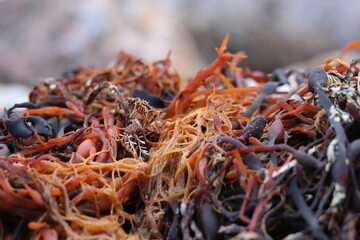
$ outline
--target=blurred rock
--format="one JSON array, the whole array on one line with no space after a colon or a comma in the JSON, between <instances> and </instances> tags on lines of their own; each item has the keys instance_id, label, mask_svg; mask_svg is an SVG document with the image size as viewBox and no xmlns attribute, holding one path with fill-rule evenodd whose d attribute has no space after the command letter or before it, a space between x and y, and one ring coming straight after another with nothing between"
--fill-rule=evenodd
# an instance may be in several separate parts
<instances>
[{"instance_id":1,"label":"blurred rock","mask_svg":"<svg viewBox=\"0 0 360 240\"><path fill-rule=\"evenodd\" d=\"M307 70L317 67L324 62L329 59L334 58L338 58L341 52L341 50L332 50L334 51L329 51L318 54L310 58L303 61L293 63L283 66L284 69L289 69L287 70L294 69L299 69L297 70L304 69L302 70L309 69ZM349 63L350 63L355 59L360 59L360 52L358 51L354 51L349 53L345 56L343 60L344 60Z\"/></svg>"},{"instance_id":2,"label":"blurred rock","mask_svg":"<svg viewBox=\"0 0 360 240\"><path fill-rule=\"evenodd\" d=\"M103 67L112 59L116 57L119 51L123 50L130 54L150 60L159 60L165 58L169 50L173 50L172 59L183 76L188 77L193 75L199 68L200 59L194 41L184 26L177 17L173 17L173 12L166 4L154 5L154 1L133 0L128 2L112 0L99 1L95 0L63 1L29 0L16 0L12 1L0 1L0 52L2 56L0 60L0 82L17 82L32 85L41 78L50 76L57 77L67 67L80 64L88 66Z\"/></svg>"},{"instance_id":3,"label":"blurred rock","mask_svg":"<svg viewBox=\"0 0 360 240\"><path fill-rule=\"evenodd\" d=\"M244 1L228 0L218 1L214 0L202 1L196 1L186 0L182 5L185 10L180 12L185 22L195 37L202 55L208 59L214 59L215 53L210 50L217 45L225 33L229 33L231 37L229 46L232 51L244 50L250 57L244 61L243 66L248 65L255 69L271 72L275 68L308 59L315 55L335 49L341 49L349 42L360 39L359 31L360 27L360 16L358 12L360 1L348 0L338 0L330 1L314 0L292 1L272 0Z\"/></svg>"},{"instance_id":4,"label":"blurred rock","mask_svg":"<svg viewBox=\"0 0 360 240\"><path fill-rule=\"evenodd\" d=\"M20 84L0 84L0 110L4 108L4 107L8 108L13 106L15 103L19 103L29 101L28 97L30 90L30 88Z\"/></svg>"}]
</instances>

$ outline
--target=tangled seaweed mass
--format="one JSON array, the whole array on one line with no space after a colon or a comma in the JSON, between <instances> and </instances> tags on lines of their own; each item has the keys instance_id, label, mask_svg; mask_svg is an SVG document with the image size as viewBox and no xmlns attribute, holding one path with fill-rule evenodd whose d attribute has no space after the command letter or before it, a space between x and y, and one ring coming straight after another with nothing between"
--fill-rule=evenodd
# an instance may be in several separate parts
<instances>
[{"instance_id":1,"label":"tangled seaweed mass","mask_svg":"<svg viewBox=\"0 0 360 240\"><path fill-rule=\"evenodd\" d=\"M269 75L237 66L245 56L227 52L228 35L217 50L218 56L210 66L202 70L181 89L181 79L172 66L169 58L155 62L150 62L121 53L113 66L102 69L81 67L68 70L61 79L48 78L35 86L30 95L29 102L17 104L1 112L0 179L0 239L267 239L298 238L331 239L335 238L354 239L360 232L360 160L360 135L359 60L350 64L340 59L331 59L311 71L286 71L278 69ZM356 42L345 48L343 55L360 44Z\"/></svg>"}]
</instances>

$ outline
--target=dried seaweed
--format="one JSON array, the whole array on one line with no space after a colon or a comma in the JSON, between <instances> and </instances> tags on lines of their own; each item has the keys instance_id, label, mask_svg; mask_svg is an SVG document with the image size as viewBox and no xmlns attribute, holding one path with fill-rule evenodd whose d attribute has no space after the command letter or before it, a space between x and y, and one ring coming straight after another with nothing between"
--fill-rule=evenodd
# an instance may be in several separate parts
<instances>
[{"instance_id":1,"label":"dried seaweed","mask_svg":"<svg viewBox=\"0 0 360 240\"><path fill-rule=\"evenodd\" d=\"M227 53L228 35L217 50L218 56L208 68L202 70L181 90L181 79L172 66L169 56L162 61L150 62L121 53L113 66L102 69L80 67L58 79L49 78L33 87L28 103L20 103L0 113L0 237L8 239L241 239L269 239L298 238L331 239L335 238L352 239L359 234L360 199L359 180L360 135L359 60L350 64L340 59L332 59L310 72L276 70L270 75L237 66L245 55ZM342 56L359 44L355 42L346 47ZM291 88L290 93L278 91L280 86Z\"/></svg>"}]
</instances>

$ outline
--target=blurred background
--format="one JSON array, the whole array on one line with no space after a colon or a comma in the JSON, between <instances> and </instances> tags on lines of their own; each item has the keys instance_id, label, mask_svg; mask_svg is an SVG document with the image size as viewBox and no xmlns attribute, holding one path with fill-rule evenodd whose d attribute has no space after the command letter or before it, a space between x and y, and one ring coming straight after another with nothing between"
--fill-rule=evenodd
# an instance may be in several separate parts
<instances>
[{"instance_id":1,"label":"blurred background","mask_svg":"<svg viewBox=\"0 0 360 240\"><path fill-rule=\"evenodd\" d=\"M172 59L176 68L185 80L193 76L199 68L207 66L216 56L214 47L219 45L226 32L230 34L229 50L233 52L244 50L249 57L241 64L268 73L279 67L309 68L320 64L328 58L338 57L340 50L349 42L360 39L360 1L350 0L336 0L332 1L312 0L292 1L270 0L225 0L221 1L215 0L200 1L188 0L133 0L129 1L113 0L84 0L62 1L34 0L0 0L0 107L9 106L16 102L26 101L29 88L44 77L59 77L64 70L72 66L82 65L96 67L105 67L122 49L130 54L152 60L164 59L168 51L172 49ZM359 54L356 50L352 54Z\"/></svg>"}]
</instances>

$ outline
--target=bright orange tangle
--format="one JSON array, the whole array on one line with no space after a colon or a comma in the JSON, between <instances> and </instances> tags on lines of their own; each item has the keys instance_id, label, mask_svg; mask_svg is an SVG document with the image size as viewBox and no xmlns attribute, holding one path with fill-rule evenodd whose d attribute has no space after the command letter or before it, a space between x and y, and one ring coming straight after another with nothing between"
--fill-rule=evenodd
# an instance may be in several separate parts
<instances>
[{"instance_id":1,"label":"bright orange tangle","mask_svg":"<svg viewBox=\"0 0 360 240\"><path fill-rule=\"evenodd\" d=\"M151 62L121 52L113 66L102 69L81 67L66 73L64 78L46 79L34 87L27 103L20 103L9 109L4 109L0 116L0 236L5 239L228 239L244 239L250 236L255 239L281 239L294 234L307 238L345 238L359 231L359 168L360 131L359 60L350 64L341 59L347 52L359 46L359 42L350 43L339 58L332 58L313 71L279 70L267 74L238 66L246 55L227 53L228 34L220 46L216 49L218 56L209 67L202 69L187 84L184 89L180 89L182 79L173 68L169 55L163 60Z\"/></svg>"}]
</instances>

